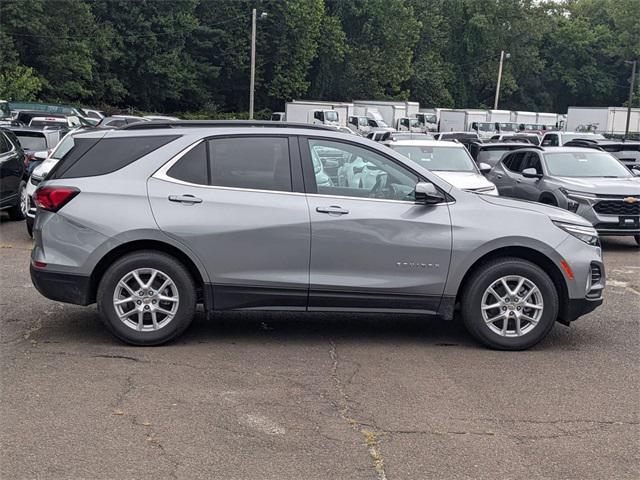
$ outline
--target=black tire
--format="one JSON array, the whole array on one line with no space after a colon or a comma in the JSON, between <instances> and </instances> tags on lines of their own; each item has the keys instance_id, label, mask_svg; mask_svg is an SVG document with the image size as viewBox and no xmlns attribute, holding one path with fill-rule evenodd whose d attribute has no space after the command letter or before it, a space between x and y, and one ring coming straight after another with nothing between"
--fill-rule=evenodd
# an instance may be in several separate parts
<instances>
[{"instance_id":1,"label":"black tire","mask_svg":"<svg viewBox=\"0 0 640 480\"><path fill-rule=\"evenodd\" d=\"M26 225L27 231L30 237L33 237L33 233L34 219L30 217L27 216L26 219Z\"/></svg>"},{"instance_id":2,"label":"black tire","mask_svg":"<svg viewBox=\"0 0 640 480\"><path fill-rule=\"evenodd\" d=\"M97 304L100 315L108 330L121 340L131 345L144 346L150 346L162 344L170 341L182 334L188 327L193 319L196 307L196 287L190 274L183 264L170 255L158 251L144 250L128 254L113 263L104 274L100 282L97 293ZM119 318L113 303L114 292L119 281L128 273L138 268L153 268L159 270L169 276L175 284L179 295L179 302L174 318L163 327L157 330L149 331L137 331L126 325Z\"/></svg>"},{"instance_id":3,"label":"black tire","mask_svg":"<svg viewBox=\"0 0 640 480\"><path fill-rule=\"evenodd\" d=\"M559 296L553 281L540 267L528 261L518 258L500 258L485 264L481 268L474 272L464 287L464 292L461 301L462 317L466 328L472 336L486 346L494 349L505 350L523 350L531 347L545 338L552 328L557 318L559 306ZM537 324L527 333L521 336L513 337L502 336L489 328L483 319L481 306L484 293L492 284L501 278L509 275L517 275L527 278L537 286L542 296L544 307L542 314Z\"/></svg>"},{"instance_id":4,"label":"black tire","mask_svg":"<svg viewBox=\"0 0 640 480\"><path fill-rule=\"evenodd\" d=\"M26 188L26 181L22 180L19 187L18 194L18 200L16 205L9 209L7 211L10 219L17 221L25 219L25 215L22 209L21 201L23 193Z\"/></svg>"}]
</instances>

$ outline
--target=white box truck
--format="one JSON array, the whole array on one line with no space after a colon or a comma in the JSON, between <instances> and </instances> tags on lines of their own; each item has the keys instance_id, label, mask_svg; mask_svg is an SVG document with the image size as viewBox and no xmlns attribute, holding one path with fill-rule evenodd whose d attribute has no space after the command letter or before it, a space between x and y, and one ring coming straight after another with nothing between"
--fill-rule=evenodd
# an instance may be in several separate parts
<instances>
[{"instance_id":1,"label":"white box truck","mask_svg":"<svg viewBox=\"0 0 640 480\"><path fill-rule=\"evenodd\" d=\"M494 131L488 119L488 112L485 110L469 110L447 109L441 109L440 113L439 132L449 132L454 131L459 132L470 131L474 131L483 136L487 136Z\"/></svg>"},{"instance_id":2,"label":"white box truck","mask_svg":"<svg viewBox=\"0 0 640 480\"><path fill-rule=\"evenodd\" d=\"M331 125L334 126L345 126L349 115L353 115L353 104L345 102L333 102L311 101L294 100L285 104L285 113L284 120L288 122Z\"/></svg>"},{"instance_id":3,"label":"white box truck","mask_svg":"<svg viewBox=\"0 0 640 480\"><path fill-rule=\"evenodd\" d=\"M405 117L414 118L419 111L419 103L408 101L385 101L363 100L353 100L354 115L359 115L366 116L377 121L378 124L381 119L389 127L397 128L400 119ZM384 127L384 125L379 125L379 127Z\"/></svg>"},{"instance_id":4,"label":"white box truck","mask_svg":"<svg viewBox=\"0 0 640 480\"><path fill-rule=\"evenodd\" d=\"M536 123L546 127L546 129L551 129L558 128L558 114L555 113L539 112L538 111Z\"/></svg>"},{"instance_id":5,"label":"white box truck","mask_svg":"<svg viewBox=\"0 0 640 480\"><path fill-rule=\"evenodd\" d=\"M532 126L537 124L537 113L528 111L511 111L511 122L517 123L520 129L523 125L526 130L526 125Z\"/></svg>"},{"instance_id":6,"label":"white box truck","mask_svg":"<svg viewBox=\"0 0 640 480\"><path fill-rule=\"evenodd\" d=\"M627 118L627 108L623 107L569 107L566 120L566 131L590 131L600 133L606 133L614 135L624 135L625 133ZM640 133L640 108L632 108L629 125L629 132L635 134Z\"/></svg>"}]
</instances>

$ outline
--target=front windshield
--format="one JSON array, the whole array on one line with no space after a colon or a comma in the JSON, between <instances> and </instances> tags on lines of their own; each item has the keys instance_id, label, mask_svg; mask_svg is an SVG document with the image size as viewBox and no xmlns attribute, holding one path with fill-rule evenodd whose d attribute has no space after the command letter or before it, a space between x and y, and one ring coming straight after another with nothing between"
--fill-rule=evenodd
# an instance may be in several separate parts
<instances>
[{"instance_id":1,"label":"front windshield","mask_svg":"<svg viewBox=\"0 0 640 480\"><path fill-rule=\"evenodd\" d=\"M361 126L368 126L368 119L365 117L358 117L358 125Z\"/></svg>"},{"instance_id":2,"label":"front windshield","mask_svg":"<svg viewBox=\"0 0 640 480\"><path fill-rule=\"evenodd\" d=\"M517 129L517 124L513 123L500 123L500 131L516 131Z\"/></svg>"},{"instance_id":3,"label":"front windshield","mask_svg":"<svg viewBox=\"0 0 640 480\"><path fill-rule=\"evenodd\" d=\"M10 118L11 114L10 109L8 103L0 103L0 118L4 119L6 118Z\"/></svg>"},{"instance_id":4,"label":"front windshield","mask_svg":"<svg viewBox=\"0 0 640 480\"><path fill-rule=\"evenodd\" d=\"M597 177L626 178L632 176L631 172L617 160L609 154L602 152L555 152L545 154L545 158L550 175L568 177Z\"/></svg>"},{"instance_id":5,"label":"front windshield","mask_svg":"<svg viewBox=\"0 0 640 480\"><path fill-rule=\"evenodd\" d=\"M478 131L488 132L492 132L496 130L493 123L487 122L479 122L478 124L477 122Z\"/></svg>"},{"instance_id":6,"label":"front windshield","mask_svg":"<svg viewBox=\"0 0 640 480\"><path fill-rule=\"evenodd\" d=\"M429 116L425 116L425 121L428 123L437 123L437 119L436 115L427 115Z\"/></svg>"},{"instance_id":7,"label":"front windshield","mask_svg":"<svg viewBox=\"0 0 640 480\"><path fill-rule=\"evenodd\" d=\"M563 136L565 143L572 140L579 139L586 139L601 140L606 138L603 135L599 134L569 134L565 133Z\"/></svg>"},{"instance_id":8,"label":"front windshield","mask_svg":"<svg viewBox=\"0 0 640 480\"><path fill-rule=\"evenodd\" d=\"M337 112L333 111L329 111L325 112L325 117L326 121L335 122L339 121L338 120L338 116Z\"/></svg>"},{"instance_id":9,"label":"front windshield","mask_svg":"<svg viewBox=\"0 0 640 480\"><path fill-rule=\"evenodd\" d=\"M435 171L449 171L476 172L475 164L464 147L442 147L403 145L391 145L392 149L430 170Z\"/></svg>"},{"instance_id":10,"label":"front windshield","mask_svg":"<svg viewBox=\"0 0 640 480\"><path fill-rule=\"evenodd\" d=\"M377 120L378 127L388 127L388 123L387 125L386 122L382 120Z\"/></svg>"}]
</instances>

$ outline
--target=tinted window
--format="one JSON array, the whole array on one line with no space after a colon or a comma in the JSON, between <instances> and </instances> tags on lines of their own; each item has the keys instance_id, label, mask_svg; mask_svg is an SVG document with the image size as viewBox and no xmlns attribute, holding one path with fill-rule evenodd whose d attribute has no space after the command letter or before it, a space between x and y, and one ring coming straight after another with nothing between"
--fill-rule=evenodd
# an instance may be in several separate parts
<instances>
[{"instance_id":1,"label":"tinted window","mask_svg":"<svg viewBox=\"0 0 640 480\"><path fill-rule=\"evenodd\" d=\"M211 184L217 186L264 190L287 191L292 191L289 157L288 139L280 137L240 137L209 140Z\"/></svg>"},{"instance_id":2,"label":"tinted window","mask_svg":"<svg viewBox=\"0 0 640 480\"><path fill-rule=\"evenodd\" d=\"M414 191L418 176L392 160L364 148L349 144L324 140L309 140L310 155L313 165L318 194L413 201L415 197Z\"/></svg>"},{"instance_id":3,"label":"tinted window","mask_svg":"<svg viewBox=\"0 0 640 480\"><path fill-rule=\"evenodd\" d=\"M68 153L58 164L54 174L49 178L72 178L102 175L113 172L130 164L160 147L178 138L178 136L145 136L141 137L123 137L96 139L81 139L85 142L78 142L81 138L74 138L74 144L84 146L83 152L74 147L70 149Z\"/></svg>"},{"instance_id":4,"label":"tinted window","mask_svg":"<svg viewBox=\"0 0 640 480\"><path fill-rule=\"evenodd\" d=\"M115 119L117 120L112 120L102 123L105 125L116 127L124 126L126 123L127 122L123 119Z\"/></svg>"},{"instance_id":5,"label":"tinted window","mask_svg":"<svg viewBox=\"0 0 640 480\"><path fill-rule=\"evenodd\" d=\"M10 151L12 147L8 140L6 139L4 134L0 131L0 154L6 153Z\"/></svg>"},{"instance_id":6,"label":"tinted window","mask_svg":"<svg viewBox=\"0 0 640 480\"><path fill-rule=\"evenodd\" d=\"M541 144L543 146L558 146L558 138L556 134L546 134Z\"/></svg>"},{"instance_id":7,"label":"tinted window","mask_svg":"<svg viewBox=\"0 0 640 480\"><path fill-rule=\"evenodd\" d=\"M525 157L524 161L521 167L521 170L524 170L528 168L534 168L538 174L543 174L541 163L540 159L538 154L533 152L528 152Z\"/></svg>"},{"instance_id":8,"label":"tinted window","mask_svg":"<svg viewBox=\"0 0 640 480\"><path fill-rule=\"evenodd\" d=\"M521 172L521 164L526 152L519 152L510 155L506 160L505 158L504 165L510 170L516 172Z\"/></svg>"},{"instance_id":9,"label":"tinted window","mask_svg":"<svg viewBox=\"0 0 640 480\"><path fill-rule=\"evenodd\" d=\"M205 185L209 183L208 178L206 144L202 142L190 150L184 155L168 170L167 175L176 179L191 183Z\"/></svg>"},{"instance_id":10,"label":"tinted window","mask_svg":"<svg viewBox=\"0 0 640 480\"><path fill-rule=\"evenodd\" d=\"M609 154L604 152L555 152L545 154L546 165L550 175L569 177L598 177L627 178L632 176L631 172L617 160Z\"/></svg>"}]
</instances>

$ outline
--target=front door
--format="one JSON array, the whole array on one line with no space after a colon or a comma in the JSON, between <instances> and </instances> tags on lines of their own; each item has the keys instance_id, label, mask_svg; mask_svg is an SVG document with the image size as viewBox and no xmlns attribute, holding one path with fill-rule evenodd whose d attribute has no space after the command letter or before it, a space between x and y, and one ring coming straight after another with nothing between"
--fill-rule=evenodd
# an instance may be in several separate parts
<instances>
[{"instance_id":1,"label":"front door","mask_svg":"<svg viewBox=\"0 0 640 480\"><path fill-rule=\"evenodd\" d=\"M169 162L148 181L148 191L154 215L160 228L193 251L205 266L213 282L214 309L251 308L306 309L310 246L310 229L308 208L302 186L297 139L284 136L246 136L217 137L199 142L181 156Z\"/></svg>"},{"instance_id":2,"label":"front door","mask_svg":"<svg viewBox=\"0 0 640 480\"><path fill-rule=\"evenodd\" d=\"M538 153L534 152L527 152L519 168L520 169L520 174L514 188L514 196L518 198L533 201L538 201L540 197L540 189L539 187L541 179L537 178L528 178L523 176L521 172L527 169L535 169L538 174L542 175L543 173L541 161Z\"/></svg>"},{"instance_id":3,"label":"front door","mask_svg":"<svg viewBox=\"0 0 640 480\"><path fill-rule=\"evenodd\" d=\"M448 270L451 248L451 229L448 205L417 205L414 201L414 188L419 179L417 174L394 160L379 153L348 142L316 138L300 139L312 232L310 271L309 310L351 310L382 311L411 310L428 313L436 313L443 292Z\"/></svg>"}]
</instances>

